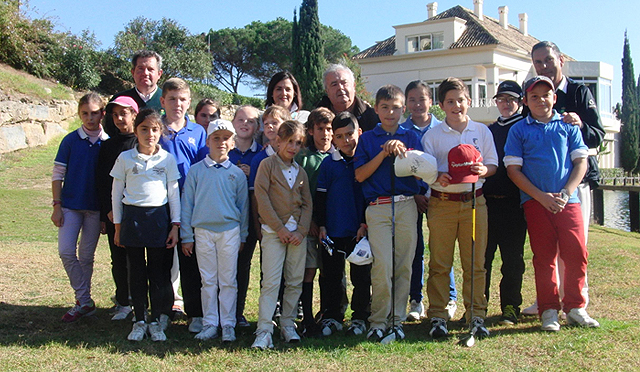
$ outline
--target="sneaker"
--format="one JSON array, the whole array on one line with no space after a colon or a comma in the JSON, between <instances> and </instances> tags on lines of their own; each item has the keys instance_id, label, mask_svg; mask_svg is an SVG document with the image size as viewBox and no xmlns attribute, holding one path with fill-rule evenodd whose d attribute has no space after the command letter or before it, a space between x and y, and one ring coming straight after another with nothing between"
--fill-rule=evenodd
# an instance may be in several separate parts
<instances>
[{"instance_id":1,"label":"sneaker","mask_svg":"<svg viewBox=\"0 0 640 372\"><path fill-rule=\"evenodd\" d=\"M279 301L276 303L276 307L274 311L273 318L272 316L273 321L278 322L278 321L281 316L281 305Z\"/></svg>"},{"instance_id":2,"label":"sneaker","mask_svg":"<svg viewBox=\"0 0 640 372\"><path fill-rule=\"evenodd\" d=\"M111 320L114 321L126 320L128 316L132 313L132 310L131 306L124 306L116 305L114 310L115 310L114 314Z\"/></svg>"},{"instance_id":3,"label":"sneaker","mask_svg":"<svg viewBox=\"0 0 640 372\"><path fill-rule=\"evenodd\" d=\"M159 316L158 323L161 325L162 329L163 332L167 330L171 322L171 320L168 315L164 314L162 314Z\"/></svg>"},{"instance_id":4,"label":"sneaker","mask_svg":"<svg viewBox=\"0 0 640 372\"><path fill-rule=\"evenodd\" d=\"M508 305L503 309L502 314L498 322L499 324L504 325L514 325L518 323L518 319L516 310L514 306L512 305Z\"/></svg>"},{"instance_id":5,"label":"sneaker","mask_svg":"<svg viewBox=\"0 0 640 372\"><path fill-rule=\"evenodd\" d=\"M136 341L138 342L143 340L147 332L147 325L144 321L140 321L133 324L133 327L127 338L128 340L132 341Z\"/></svg>"},{"instance_id":6,"label":"sneaker","mask_svg":"<svg viewBox=\"0 0 640 372\"><path fill-rule=\"evenodd\" d=\"M447 311L447 321L453 319L457 310L457 305L455 300L450 300L445 308Z\"/></svg>"},{"instance_id":7,"label":"sneaker","mask_svg":"<svg viewBox=\"0 0 640 372\"><path fill-rule=\"evenodd\" d=\"M304 315L303 304L302 306L302 301L299 301L298 303L297 312L297 316L296 316L298 320L303 319Z\"/></svg>"},{"instance_id":8,"label":"sneaker","mask_svg":"<svg viewBox=\"0 0 640 372\"><path fill-rule=\"evenodd\" d=\"M380 328L370 328L368 333L367 334L367 339L374 342L380 342L384 336L384 330Z\"/></svg>"},{"instance_id":9,"label":"sneaker","mask_svg":"<svg viewBox=\"0 0 640 372\"><path fill-rule=\"evenodd\" d=\"M405 337L405 333L404 333L402 325L396 325L396 326L389 328L388 333L379 341L383 344L389 344L395 341L403 340Z\"/></svg>"},{"instance_id":10,"label":"sneaker","mask_svg":"<svg viewBox=\"0 0 640 372\"><path fill-rule=\"evenodd\" d=\"M432 317L434 318L431 318L431 328L429 332L429 334L432 338L436 339L437 338L441 338L447 336L448 334L447 324L445 319L436 317Z\"/></svg>"},{"instance_id":11,"label":"sneaker","mask_svg":"<svg viewBox=\"0 0 640 372\"><path fill-rule=\"evenodd\" d=\"M585 327L596 328L600 327L599 322L589 316L584 308L575 308L570 310L567 314L566 320L569 325L577 325Z\"/></svg>"},{"instance_id":12,"label":"sneaker","mask_svg":"<svg viewBox=\"0 0 640 372\"><path fill-rule=\"evenodd\" d=\"M219 337L218 336L218 328L217 326L209 325L205 325L201 331L193 337L195 338L195 339L203 341L211 339Z\"/></svg>"},{"instance_id":13,"label":"sneaker","mask_svg":"<svg viewBox=\"0 0 640 372\"><path fill-rule=\"evenodd\" d=\"M365 321L356 319L351 321L351 324L347 330L347 335L351 335L356 336L363 335L366 331L366 326Z\"/></svg>"},{"instance_id":14,"label":"sneaker","mask_svg":"<svg viewBox=\"0 0 640 372\"><path fill-rule=\"evenodd\" d=\"M236 338L235 331L234 327L228 326L224 326L222 329L222 342L231 342L236 341Z\"/></svg>"},{"instance_id":15,"label":"sneaker","mask_svg":"<svg viewBox=\"0 0 640 372\"><path fill-rule=\"evenodd\" d=\"M521 314L525 315L529 315L533 316L538 315L538 308L537 299L532 305L522 310Z\"/></svg>"},{"instance_id":16,"label":"sneaker","mask_svg":"<svg viewBox=\"0 0 640 372\"><path fill-rule=\"evenodd\" d=\"M335 320L336 319L326 318L328 319L323 319L320 326L323 336L329 336L334 333L337 332L342 331L343 327L341 323Z\"/></svg>"},{"instance_id":17,"label":"sneaker","mask_svg":"<svg viewBox=\"0 0 640 372\"><path fill-rule=\"evenodd\" d=\"M76 303L62 318L62 322L69 323L74 322L84 316L89 316L95 314L96 309L95 302L91 301L90 305L81 306L77 300Z\"/></svg>"},{"instance_id":18,"label":"sneaker","mask_svg":"<svg viewBox=\"0 0 640 372\"><path fill-rule=\"evenodd\" d=\"M175 301L173 306L172 307L172 312L173 312L175 317L179 317L185 315L185 313L183 307L182 301Z\"/></svg>"},{"instance_id":19,"label":"sneaker","mask_svg":"<svg viewBox=\"0 0 640 372\"><path fill-rule=\"evenodd\" d=\"M424 317L424 309L422 301L418 301L412 300L410 302L410 309L408 314L407 315L407 321L418 321L422 318Z\"/></svg>"},{"instance_id":20,"label":"sneaker","mask_svg":"<svg viewBox=\"0 0 640 372\"><path fill-rule=\"evenodd\" d=\"M293 326L283 326L285 327L281 327L281 338L287 343L299 342L300 341L300 337L296 331L295 327Z\"/></svg>"},{"instance_id":21,"label":"sneaker","mask_svg":"<svg viewBox=\"0 0 640 372\"><path fill-rule=\"evenodd\" d=\"M240 315L237 319L236 326L239 327L250 327L250 323L247 320L244 315Z\"/></svg>"},{"instance_id":22,"label":"sneaker","mask_svg":"<svg viewBox=\"0 0 640 372\"><path fill-rule=\"evenodd\" d=\"M189 332L194 333L200 333L203 329L203 317L195 317L191 318L191 323L190 323L188 328Z\"/></svg>"},{"instance_id":23,"label":"sneaker","mask_svg":"<svg viewBox=\"0 0 640 372\"><path fill-rule=\"evenodd\" d=\"M549 331L556 332L560 330L560 325L558 321L558 311L555 309L547 309L542 313L541 318L542 324L541 329L544 331Z\"/></svg>"},{"instance_id":24,"label":"sneaker","mask_svg":"<svg viewBox=\"0 0 640 372\"><path fill-rule=\"evenodd\" d=\"M481 318L476 316L472 318L470 326L471 334L480 339L489 336L490 333L484 324L484 320Z\"/></svg>"},{"instance_id":25,"label":"sneaker","mask_svg":"<svg viewBox=\"0 0 640 372\"><path fill-rule=\"evenodd\" d=\"M315 338L320 337L323 333L321 328L317 323L313 322L305 323L303 322L302 326L303 324L302 336L306 338Z\"/></svg>"},{"instance_id":26,"label":"sneaker","mask_svg":"<svg viewBox=\"0 0 640 372\"><path fill-rule=\"evenodd\" d=\"M251 348L264 350L268 348L273 348L272 336L270 332L262 330L260 330L256 332L256 338L251 347Z\"/></svg>"},{"instance_id":27,"label":"sneaker","mask_svg":"<svg viewBox=\"0 0 640 372\"><path fill-rule=\"evenodd\" d=\"M157 322L152 322L148 327L148 331L152 341L157 342L167 341L166 340L166 336L164 332L161 324Z\"/></svg>"}]
</instances>

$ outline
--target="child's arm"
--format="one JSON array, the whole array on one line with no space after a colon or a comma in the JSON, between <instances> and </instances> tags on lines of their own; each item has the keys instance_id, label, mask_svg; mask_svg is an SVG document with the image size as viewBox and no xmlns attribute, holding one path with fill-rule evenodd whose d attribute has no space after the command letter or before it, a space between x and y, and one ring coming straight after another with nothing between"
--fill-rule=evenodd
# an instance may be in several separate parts
<instances>
[{"instance_id":1,"label":"child's arm","mask_svg":"<svg viewBox=\"0 0 640 372\"><path fill-rule=\"evenodd\" d=\"M264 222L276 232L280 240L284 244L288 244L291 234L286 228L278 216L273 207L269 196L270 178L272 175L272 169L275 173L279 169L273 170L264 160L260 165L258 169L254 185L254 194L259 216Z\"/></svg>"},{"instance_id":2,"label":"child's arm","mask_svg":"<svg viewBox=\"0 0 640 372\"><path fill-rule=\"evenodd\" d=\"M171 249L175 247L178 242L179 236L178 232L180 227L180 196L178 182L177 180L167 181L167 186L168 200L170 209L172 228L166 241L166 248Z\"/></svg>"},{"instance_id":3,"label":"child's arm","mask_svg":"<svg viewBox=\"0 0 640 372\"><path fill-rule=\"evenodd\" d=\"M61 197L62 181L60 180L53 180L52 183L52 195L54 204L53 207L53 211L51 217L53 224L57 227L62 227L64 222L64 218L63 216L62 209L60 201L61 201Z\"/></svg>"},{"instance_id":4,"label":"child's arm","mask_svg":"<svg viewBox=\"0 0 640 372\"><path fill-rule=\"evenodd\" d=\"M120 244L120 233L123 205L122 201L125 185L124 181L116 178L114 178L112 188L112 202L113 222L115 227L114 242L118 247L125 247Z\"/></svg>"},{"instance_id":5,"label":"child's arm","mask_svg":"<svg viewBox=\"0 0 640 372\"><path fill-rule=\"evenodd\" d=\"M259 222L258 213L257 200L255 196L253 189L251 192L250 190L251 208L251 217L253 221L253 225L255 229L257 240L261 242L262 238L261 226Z\"/></svg>"},{"instance_id":6,"label":"child's arm","mask_svg":"<svg viewBox=\"0 0 640 372\"><path fill-rule=\"evenodd\" d=\"M197 173L197 169L191 169L191 171L187 174L185 183L183 187L183 192L181 204L181 219L180 236L182 243L182 251L185 256L190 257L193 251L194 243L194 232L191 223L193 210L195 203L195 193L196 181L195 174Z\"/></svg>"},{"instance_id":7,"label":"child's arm","mask_svg":"<svg viewBox=\"0 0 640 372\"><path fill-rule=\"evenodd\" d=\"M481 162L476 162L470 167L471 172L477 174L479 177L484 178L494 175L497 170L497 166L492 164L490 164L486 165Z\"/></svg>"},{"instance_id":8,"label":"child's arm","mask_svg":"<svg viewBox=\"0 0 640 372\"><path fill-rule=\"evenodd\" d=\"M553 213L561 212L564 207L565 201L561 198L559 193L546 193L537 188L521 171L522 167L521 165L507 165L507 173L509 177L514 183L517 186L524 192L540 203L544 208Z\"/></svg>"},{"instance_id":9,"label":"child's arm","mask_svg":"<svg viewBox=\"0 0 640 372\"><path fill-rule=\"evenodd\" d=\"M381 150L373 159L361 166L355 169L355 177L358 182L362 183L372 175L378 168L381 165L385 158L393 154L394 155L404 156L406 149L405 144L398 140L390 140L381 145Z\"/></svg>"},{"instance_id":10,"label":"child's arm","mask_svg":"<svg viewBox=\"0 0 640 372\"><path fill-rule=\"evenodd\" d=\"M237 184L236 191L237 198L236 201L236 205L240 213L241 222L240 225L240 235L242 243L246 242L248 236L249 226L249 218L250 220L249 211L249 198L248 185L246 179L238 178L236 180ZM241 244L241 250L243 247Z\"/></svg>"},{"instance_id":11,"label":"child's arm","mask_svg":"<svg viewBox=\"0 0 640 372\"><path fill-rule=\"evenodd\" d=\"M579 157L572 160L573 168L571 172L568 180L564 187L568 194L572 195L575 190L581 182L585 175L588 167L587 157Z\"/></svg>"},{"instance_id":12,"label":"child's arm","mask_svg":"<svg viewBox=\"0 0 640 372\"><path fill-rule=\"evenodd\" d=\"M311 222L313 206L312 199L309 187L309 183L308 178L306 172L301 172L303 179L303 184L301 188L302 205L301 206L301 215L299 223L296 231L292 232L289 242L297 246L297 245L301 244L304 238L308 233L308 229Z\"/></svg>"}]
</instances>

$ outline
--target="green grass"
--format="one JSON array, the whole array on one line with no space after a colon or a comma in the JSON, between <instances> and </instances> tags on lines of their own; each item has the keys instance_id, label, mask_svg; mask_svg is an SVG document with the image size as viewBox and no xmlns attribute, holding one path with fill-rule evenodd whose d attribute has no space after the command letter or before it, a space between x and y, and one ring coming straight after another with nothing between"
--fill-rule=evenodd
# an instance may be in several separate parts
<instances>
[{"instance_id":1,"label":"green grass","mask_svg":"<svg viewBox=\"0 0 640 372\"><path fill-rule=\"evenodd\" d=\"M92 291L99 308L95 317L83 319L74 324L62 324L59 319L73 302L73 294L57 254L56 230L50 221L50 173L57 144L26 150L1 158L0 168L0 285L0 370L24 371L41 370L135 371L162 370L199 370L242 371L318 370L393 371L433 370L442 371L465 370L475 371L498 370L537 371L560 370L567 371L640 370L640 353L636 345L640 338L640 274L640 235L595 226L591 226L589 241L590 256L589 277L591 301L589 311L602 325L600 329L584 329L563 326L560 332L551 334L539 332L540 322L534 317L525 318L515 327L497 326L499 307L497 298L500 260L494 263L488 323L492 336L467 349L455 345L465 330L455 324L451 325L452 337L435 343L428 336L428 322L406 324L406 341L388 346L370 343L361 338L350 338L339 335L328 339L306 340L297 345L285 345L275 336L276 350L261 352L250 350L257 317L259 252L255 256L246 314L253 327L238 330L238 341L227 347L218 340L197 343L188 332L185 319L175 322L167 332L168 342L155 344L148 340L138 343L127 342L126 338L131 326L130 322L111 322L108 313L113 290L108 249L105 238L101 238L96 254ZM523 292L525 306L529 305L535 297L530 249L527 245L525 258L527 263ZM456 260L456 277L460 287L461 273ZM463 315L461 304L457 316Z\"/></svg>"},{"instance_id":2,"label":"green grass","mask_svg":"<svg viewBox=\"0 0 640 372\"><path fill-rule=\"evenodd\" d=\"M0 69L0 85L4 89L12 90L32 97L35 97L46 100L51 99L57 99L66 100L73 99L73 94L72 90L59 83L56 84L52 83L48 84L50 92L46 90L42 81L37 81L32 77L27 78L26 75L6 69Z\"/></svg>"}]
</instances>

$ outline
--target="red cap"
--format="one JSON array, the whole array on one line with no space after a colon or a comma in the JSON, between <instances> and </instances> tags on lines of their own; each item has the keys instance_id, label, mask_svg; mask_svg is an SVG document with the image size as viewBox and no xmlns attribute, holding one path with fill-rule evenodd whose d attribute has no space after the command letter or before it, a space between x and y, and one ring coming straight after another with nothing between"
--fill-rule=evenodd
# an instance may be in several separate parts
<instances>
[{"instance_id":1,"label":"red cap","mask_svg":"<svg viewBox=\"0 0 640 372\"><path fill-rule=\"evenodd\" d=\"M467 144L460 144L450 150L448 154L449 170L448 174L452 177L450 182L451 184L468 183L474 183L478 181L479 176L476 174L471 172L471 166L477 162L482 162L482 157L480 153L473 145Z\"/></svg>"}]
</instances>

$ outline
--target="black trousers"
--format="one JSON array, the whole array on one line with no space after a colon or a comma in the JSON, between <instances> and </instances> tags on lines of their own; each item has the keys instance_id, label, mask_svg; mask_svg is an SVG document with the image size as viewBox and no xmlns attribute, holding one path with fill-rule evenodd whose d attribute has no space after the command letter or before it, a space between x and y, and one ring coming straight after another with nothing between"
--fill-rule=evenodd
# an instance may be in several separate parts
<instances>
[{"instance_id":1,"label":"black trousers","mask_svg":"<svg viewBox=\"0 0 640 372\"><path fill-rule=\"evenodd\" d=\"M330 318L342 322L344 315L344 307L342 303L343 298L346 297L346 289L343 283L343 278L345 274L345 266L346 258L353 250L356 244L355 238L332 238L335 244L335 249L331 257L325 249L321 248L322 260L322 275L324 278L324 285L320 290L326 292L324 297L326 304L323 316L324 319ZM350 278L354 287L351 302L351 307L353 311L352 320L361 320L366 321L370 314L371 286L371 265L358 265L350 264ZM338 250L346 252L346 254L341 254Z\"/></svg>"},{"instance_id":2,"label":"black trousers","mask_svg":"<svg viewBox=\"0 0 640 372\"><path fill-rule=\"evenodd\" d=\"M195 244L191 257L186 257L182 251L182 245L180 241L177 245L181 286L184 305L184 311L188 317L203 317L203 313L201 299L201 291L202 283L197 261L197 247Z\"/></svg>"},{"instance_id":3,"label":"black trousers","mask_svg":"<svg viewBox=\"0 0 640 372\"><path fill-rule=\"evenodd\" d=\"M110 251L111 257L112 275L115 285L115 296L116 300L121 306L125 306L129 305L129 280L127 250L124 248L117 246L114 241L115 231L115 226L110 221L106 221L106 229Z\"/></svg>"},{"instance_id":4,"label":"black trousers","mask_svg":"<svg viewBox=\"0 0 640 372\"><path fill-rule=\"evenodd\" d=\"M519 199L509 198L495 198L487 197L488 217L488 240L485 258L486 279L485 294L488 301L489 296L492 262L499 246L502 262L501 270L502 276L500 284L500 302L502 311L508 305L512 305L518 314L522 303L521 289L525 267L523 256L524 245L526 236L527 226Z\"/></svg>"},{"instance_id":5,"label":"black trousers","mask_svg":"<svg viewBox=\"0 0 640 372\"><path fill-rule=\"evenodd\" d=\"M237 283L238 289L237 296L236 317L240 317L244 312L246 299L250 278L251 262L257 243L257 239L256 228L250 219L249 233L244 246L243 250L239 252L237 264Z\"/></svg>"},{"instance_id":6,"label":"black trousers","mask_svg":"<svg viewBox=\"0 0 640 372\"><path fill-rule=\"evenodd\" d=\"M171 279L171 269L173 262L173 250L162 247L127 247L126 250L129 263L129 273L131 294L134 311L137 320L143 320L147 305L147 292L151 306L151 316L150 321L156 321L162 313L171 316L172 312L173 298L173 293Z\"/></svg>"}]
</instances>

